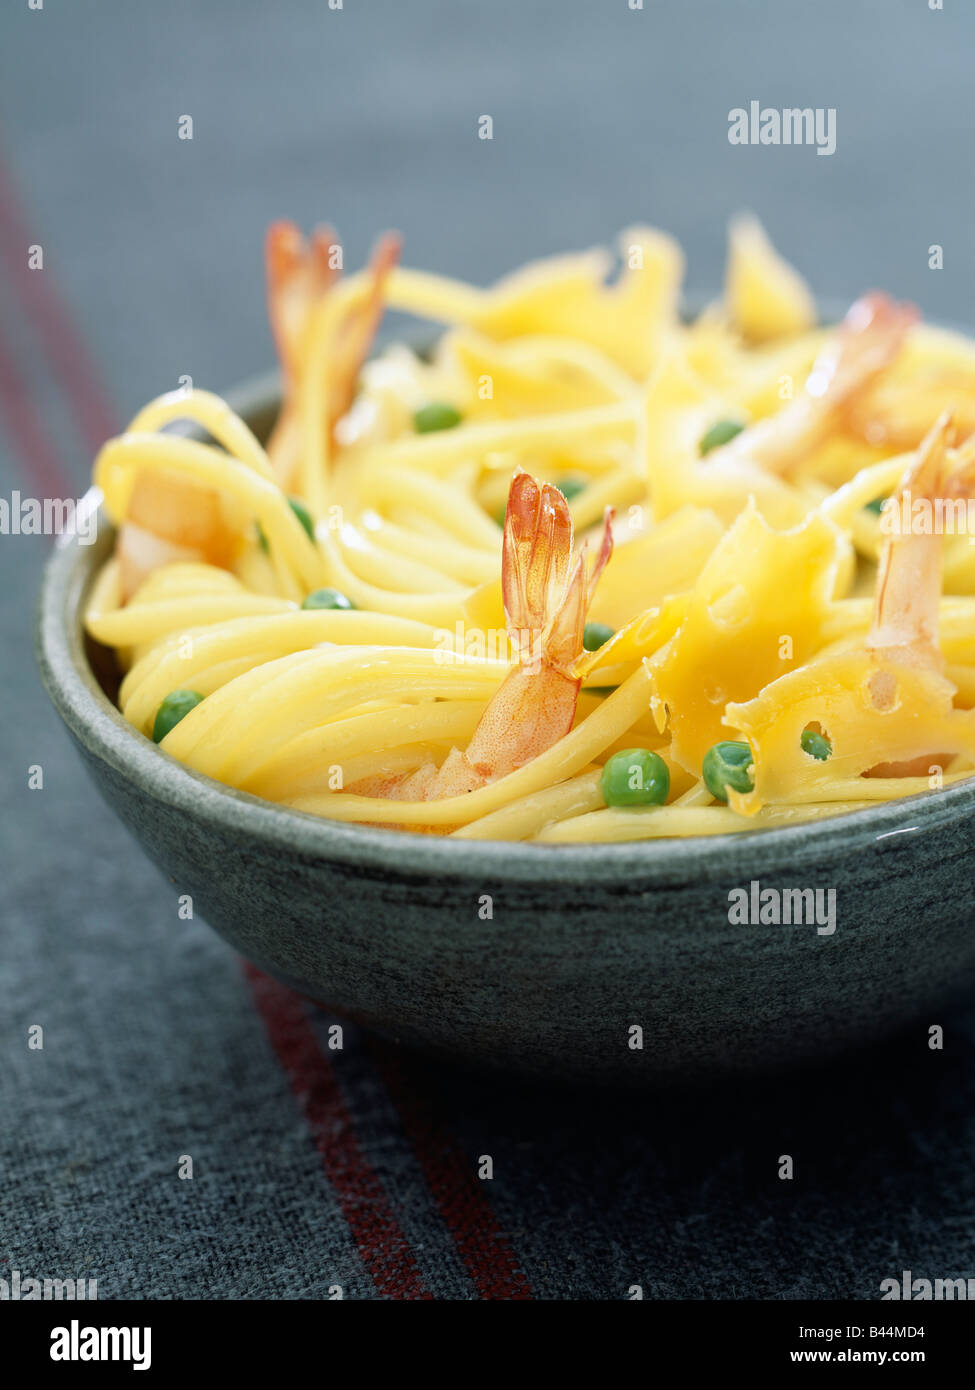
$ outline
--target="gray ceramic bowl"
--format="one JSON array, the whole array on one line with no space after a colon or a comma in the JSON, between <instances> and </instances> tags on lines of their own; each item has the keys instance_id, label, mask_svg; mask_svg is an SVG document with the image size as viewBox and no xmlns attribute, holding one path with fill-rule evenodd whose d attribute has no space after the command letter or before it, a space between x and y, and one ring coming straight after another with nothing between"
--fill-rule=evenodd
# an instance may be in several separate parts
<instances>
[{"instance_id":1,"label":"gray ceramic bowl","mask_svg":"<svg viewBox=\"0 0 975 1390\"><path fill-rule=\"evenodd\" d=\"M570 847L456 841L335 823L276 807L187 770L127 724L110 701L111 666L82 636L81 616L86 589L113 540L108 527L93 547L70 541L57 549L46 574L37 627L37 657L47 690L104 796L151 857L221 935L258 966L337 1011L397 1040L467 1061L543 1077L628 1083L708 1080L816 1059L883 1037L903 1024L939 1022L941 1006L975 982L974 890L969 857L975 781L816 824L718 839ZM731 925L728 893L755 880L764 888L810 888L836 892L836 931L821 935L815 926ZM232 398L258 433L265 436L276 411L276 386L268 378ZM482 894L493 898L493 919L478 916Z\"/></svg>"}]
</instances>

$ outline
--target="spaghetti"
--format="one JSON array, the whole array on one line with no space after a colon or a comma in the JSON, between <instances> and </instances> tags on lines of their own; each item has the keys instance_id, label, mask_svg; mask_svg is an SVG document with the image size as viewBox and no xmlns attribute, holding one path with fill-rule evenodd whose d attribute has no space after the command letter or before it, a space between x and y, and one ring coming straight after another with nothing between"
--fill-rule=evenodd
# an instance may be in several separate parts
<instances>
[{"instance_id":1,"label":"spaghetti","mask_svg":"<svg viewBox=\"0 0 975 1390\"><path fill-rule=\"evenodd\" d=\"M810 291L752 220L733 223L725 295L690 324L680 318L681 253L670 237L643 227L622 234L622 272L609 283L610 258L598 251L535 263L486 290L398 267L399 240L383 237L365 271L342 278L340 250L327 228L306 242L291 224L274 224L266 242L270 314L283 370L283 406L266 448L220 398L197 389L160 396L99 452L94 477L117 533L115 552L96 577L85 614L88 633L118 656L121 712L136 729L196 771L283 805L334 819L465 838L571 843L724 834L798 823L952 783L975 772L975 553L964 523L975 488L975 342L919 323L916 311L875 293L858 300L839 327L817 327ZM429 357L400 344L369 357L384 305L447 325ZM171 424L191 420L208 442L172 432Z\"/></svg>"}]
</instances>

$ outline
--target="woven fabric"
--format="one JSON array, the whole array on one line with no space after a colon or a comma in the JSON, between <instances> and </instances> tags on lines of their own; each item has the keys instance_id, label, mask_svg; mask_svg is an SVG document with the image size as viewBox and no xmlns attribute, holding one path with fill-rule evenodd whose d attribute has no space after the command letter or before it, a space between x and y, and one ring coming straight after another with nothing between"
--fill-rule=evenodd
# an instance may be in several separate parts
<instances>
[{"instance_id":1,"label":"woven fabric","mask_svg":"<svg viewBox=\"0 0 975 1390\"><path fill-rule=\"evenodd\" d=\"M97 799L39 687L30 650L32 606L49 541L1 536L0 577L4 701L0 746L4 785L0 935L0 1278L96 1278L100 1298L621 1299L638 1284L646 1298L877 1298L882 1278L971 1276L975 1202L975 1013L946 1016L943 1053L915 1034L823 1072L668 1098L531 1088L436 1066L347 1029L343 1052L328 1051L326 1016L239 961L200 921L179 920L173 893ZM718 284L718 225L743 200L753 204L816 284L845 296L876 283L916 297L933 316L949 316L975 271L967 134L953 116L968 107L975 14L885 4L883 17L830 0L813 7L705 4L628 6L507 1L460 9L419 0L326 7L247 0L145 7L100 0L97 27L87 6L7 7L0 53L5 142L0 170L0 486L3 495L78 496L99 440L183 373L217 389L269 365L258 247L272 216L336 220L356 257L382 225L403 228L411 261L484 281L531 255L591 243L640 216L660 220L686 240L699 287ZM729 150L723 113L770 89L838 107L838 152ZM495 114L495 142L487 148L473 134L482 110ZM926 247L948 242L943 274L927 272ZM44 246L44 271L28 270L28 246ZM177 141L177 120L194 116L194 141ZM795 1179L779 1181L779 1155L794 1156ZM909 73L911 125L896 103ZM493 1158L493 1179L477 1177L481 1156ZM43 767L43 790L29 788L30 767Z\"/></svg>"}]
</instances>

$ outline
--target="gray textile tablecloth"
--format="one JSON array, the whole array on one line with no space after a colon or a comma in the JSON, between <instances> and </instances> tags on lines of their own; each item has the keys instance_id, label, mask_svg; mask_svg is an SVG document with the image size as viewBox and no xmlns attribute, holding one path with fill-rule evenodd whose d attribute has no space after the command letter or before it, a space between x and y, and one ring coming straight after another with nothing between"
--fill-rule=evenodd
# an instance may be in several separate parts
<instances>
[{"instance_id":1,"label":"gray textile tablecloth","mask_svg":"<svg viewBox=\"0 0 975 1390\"><path fill-rule=\"evenodd\" d=\"M719 284L726 215L751 206L822 294L845 299L874 284L916 299L929 315L971 322L975 259L971 84L975 9L949 0L941 13L916 0L768 4L591 0L450 4L424 0L348 0L340 11L309 1L19 3L0 14L0 495L83 489L97 439L182 375L218 389L269 365L260 274L261 235L271 217L335 221L355 262L381 227L404 231L407 262L486 281L530 256L605 241L629 221L654 220L679 235L689 254L691 287L710 292ZM974 1276L975 1015L948 1018L942 1055L915 1036L823 1073L710 1096L663 1099L542 1093L449 1072L361 1039L329 1063L319 1047L325 1020L286 992L247 971L202 923L178 920L170 893L94 795L37 684L28 631L46 540L0 536L4 692L0 1024L0 1277L96 1277L100 1297L317 1298L335 1284L353 1298L621 1298L636 1283L652 1298L877 1297L881 1278ZM837 109L837 151L728 145L728 111L751 102ZM777 1181L776 1156L796 1154L796 1181ZM492 1153L496 1180L477 1182L475 1159ZM44 272L24 271L30 244L44 246ZM474 138L479 115L494 116L494 141ZM944 245L944 271L928 270L930 244ZM44 790L28 790L27 767L43 765ZM183 114L194 117L193 142L176 139ZM44 1050L27 1048L28 1028L43 1025ZM185 1154L194 1157L193 1181L176 1175Z\"/></svg>"}]
</instances>

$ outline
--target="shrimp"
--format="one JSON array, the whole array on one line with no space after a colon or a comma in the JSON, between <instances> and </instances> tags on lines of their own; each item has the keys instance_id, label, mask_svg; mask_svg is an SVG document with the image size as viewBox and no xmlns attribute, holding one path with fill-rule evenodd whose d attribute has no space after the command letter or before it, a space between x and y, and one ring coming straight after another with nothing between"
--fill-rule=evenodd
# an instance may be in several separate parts
<instances>
[{"instance_id":1,"label":"shrimp","mask_svg":"<svg viewBox=\"0 0 975 1390\"><path fill-rule=\"evenodd\" d=\"M159 469L138 475L117 542L121 599L126 603L145 578L155 569L174 562L201 561L225 567L233 553L233 541L224 522L219 493ZM284 375L286 401L293 395L301 360L301 346L310 307L335 276L328 263L333 236L323 228L315 233L311 249L306 251L299 230L290 224L276 223L269 230L266 247L267 270L272 324Z\"/></svg>"},{"instance_id":2,"label":"shrimp","mask_svg":"<svg viewBox=\"0 0 975 1390\"><path fill-rule=\"evenodd\" d=\"M183 561L197 561L227 568L233 555L234 537L225 521L219 492L182 477L158 470L142 472L136 479L125 517L120 527L116 549L122 603L128 602L144 579L155 569L166 564Z\"/></svg>"},{"instance_id":3,"label":"shrimp","mask_svg":"<svg viewBox=\"0 0 975 1390\"><path fill-rule=\"evenodd\" d=\"M909 329L920 317L913 305L898 304L882 293L869 293L853 304L839 329L827 340L815 361L801 395L775 415L757 422L709 455L708 464L756 464L773 473L786 474L825 439L870 386L894 360Z\"/></svg>"},{"instance_id":4,"label":"shrimp","mask_svg":"<svg viewBox=\"0 0 975 1390\"><path fill-rule=\"evenodd\" d=\"M269 317L283 373L283 404L266 449L283 487L294 483L301 448L298 402L302 381L307 370L323 370L326 380L326 431L329 439L337 421L346 413L354 397L359 371L370 350L383 310L382 285L399 258L400 238L388 232L377 243L370 262L368 294L353 303L337 322L326 362L320 365L310 361L316 307L335 289L341 273L334 264L335 232L329 227L317 228L308 243L293 222L273 222L266 235L265 254Z\"/></svg>"},{"instance_id":5,"label":"shrimp","mask_svg":"<svg viewBox=\"0 0 975 1390\"><path fill-rule=\"evenodd\" d=\"M567 502L559 490L520 471L511 482L506 512L502 558L502 589L507 631L518 654L518 662L487 706L465 751L453 750L428 787L425 799L436 799L472 791L510 773L542 754L568 732L573 724L581 681L573 667L582 653L585 620L599 578L612 553L611 508L606 511L601 547L591 576L587 564L587 542L572 564L573 528Z\"/></svg>"},{"instance_id":6,"label":"shrimp","mask_svg":"<svg viewBox=\"0 0 975 1390\"><path fill-rule=\"evenodd\" d=\"M294 484L301 448L297 401L305 373L316 364L309 362L316 309L335 286L340 273L333 263L336 236L330 227L317 228L308 244L294 223L275 222L266 237L266 263L270 320L283 372L283 404L267 449L282 488ZM218 492L160 471L139 476L119 535L118 551L121 597L126 602L146 576L161 565L181 561L200 561L226 567L232 560L238 539L228 532ZM365 295L350 298L346 311L339 315L324 366L327 438L353 399L359 369L369 352L382 312L382 282L399 257L399 237L386 233L373 252Z\"/></svg>"},{"instance_id":7,"label":"shrimp","mask_svg":"<svg viewBox=\"0 0 975 1390\"><path fill-rule=\"evenodd\" d=\"M405 779L372 779L354 788L361 793L401 800L434 800L464 794L491 783L538 757L569 732L573 725L581 679L573 670L583 651L584 622L600 576L612 553L611 508L606 509L600 552L590 575L587 562L588 541L572 563L573 527L566 499L556 487L540 484L526 472L518 472L512 480L507 504L502 555L502 591L508 633L519 659L487 705L465 751L453 748L438 771L432 764L423 765Z\"/></svg>"},{"instance_id":8,"label":"shrimp","mask_svg":"<svg viewBox=\"0 0 975 1390\"><path fill-rule=\"evenodd\" d=\"M946 410L935 421L909 464L886 508L892 521L884 540L878 567L874 616L865 646L882 659L940 670L943 664L938 645L938 610L942 585L942 544L933 524L902 530L904 519L912 519L915 503L921 501L933 515L935 503L953 489L946 478L946 451L952 441L954 428L952 414Z\"/></svg>"},{"instance_id":9,"label":"shrimp","mask_svg":"<svg viewBox=\"0 0 975 1390\"><path fill-rule=\"evenodd\" d=\"M265 239L265 261L269 320L285 380L285 394L294 391L300 371L303 345L313 306L338 277L341 271L332 262L337 243L335 231L329 226L316 227L308 243L295 223L281 220L270 224Z\"/></svg>"},{"instance_id":10,"label":"shrimp","mask_svg":"<svg viewBox=\"0 0 975 1390\"><path fill-rule=\"evenodd\" d=\"M870 677L867 688L874 707L880 711L890 711L896 698L897 678L889 663L907 665L941 674L945 661L938 645L938 614L942 585L942 544L933 524L922 528L901 530L903 518L912 518L917 500L929 505L933 515L934 503L965 484L946 479L946 454L954 436L952 413L943 412L928 432L905 471L889 505L892 524L884 542L878 568L873 622L865 640L866 649L876 657L879 664ZM911 761L879 764L866 775L883 777L925 775L933 757L941 764L950 756L925 754Z\"/></svg>"}]
</instances>

